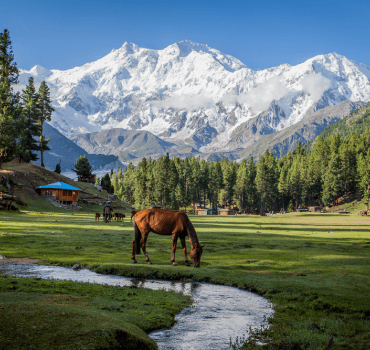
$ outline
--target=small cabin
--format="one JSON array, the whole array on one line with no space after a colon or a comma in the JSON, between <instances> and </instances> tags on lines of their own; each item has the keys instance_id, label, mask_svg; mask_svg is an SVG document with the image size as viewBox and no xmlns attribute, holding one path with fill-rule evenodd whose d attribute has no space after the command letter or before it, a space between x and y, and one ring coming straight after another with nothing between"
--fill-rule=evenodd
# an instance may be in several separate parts
<instances>
[{"instance_id":1,"label":"small cabin","mask_svg":"<svg viewBox=\"0 0 370 350\"><path fill-rule=\"evenodd\" d=\"M322 207L320 206L310 206L309 208L308 206L308 211L311 212L320 212L322 211Z\"/></svg>"},{"instance_id":2,"label":"small cabin","mask_svg":"<svg viewBox=\"0 0 370 350\"><path fill-rule=\"evenodd\" d=\"M232 209L226 208L228 209L219 209L218 211L220 216L221 215L235 215L236 213L236 211Z\"/></svg>"},{"instance_id":3,"label":"small cabin","mask_svg":"<svg viewBox=\"0 0 370 350\"><path fill-rule=\"evenodd\" d=\"M42 198L52 201L58 201L62 204L68 204L77 205L79 193L82 190L63 182L58 182L47 185L38 187L36 190Z\"/></svg>"},{"instance_id":4,"label":"small cabin","mask_svg":"<svg viewBox=\"0 0 370 350\"><path fill-rule=\"evenodd\" d=\"M209 215L210 213L210 209L196 209L196 214L201 215Z\"/></svg>"}]
</instances>

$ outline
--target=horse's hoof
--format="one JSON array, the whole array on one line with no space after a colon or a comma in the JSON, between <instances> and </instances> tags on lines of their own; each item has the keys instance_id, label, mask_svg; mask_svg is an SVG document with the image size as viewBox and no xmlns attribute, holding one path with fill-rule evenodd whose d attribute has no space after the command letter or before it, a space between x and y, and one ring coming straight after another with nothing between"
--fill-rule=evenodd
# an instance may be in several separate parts
<instances>
[{"instance_id":1,"label":"horse's hoof","mask_svg":"<svg viewBox=\"0 0 370 350\"><path fill-rule=\"evenodd\" d=\"M137 263L137 261L135 260L133 260L133 263Z\"/></svg>"},{"instance_id":2,"label":"horse's hoof","mask_svg":"<svg viewBox=\"0 0 370 350\"><path fill-rule=\"evenodd\" d=\"M185 262L186 267L187 266L191 266L192 265L188 262Z\"/></svg>"},{"instance_id":3,"label":"horse's hoof","mask_svg":"<svg viewBox=\"0 0 370 350\"><path fill-rule=\"evenodd\" d=\"M173 262L173 265L175 266L179 265L175 262Z\"/></svg>"},{"instance_id":4,"label":"horse's hoof","mask_svg":"<svg viewBox=\"0 0 370 350\"><path fill-rule=\"evenodd\" d=\"M148 264L150 265L154 264L150 261L148 261Z\"/></svg>"}]
</instances>

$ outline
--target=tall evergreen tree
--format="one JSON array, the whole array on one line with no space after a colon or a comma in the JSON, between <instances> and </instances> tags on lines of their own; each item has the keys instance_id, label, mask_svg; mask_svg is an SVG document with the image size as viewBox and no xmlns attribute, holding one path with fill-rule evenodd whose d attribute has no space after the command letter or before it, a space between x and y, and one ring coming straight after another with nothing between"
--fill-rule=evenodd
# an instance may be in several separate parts
<instances>
[{"instance_id":1,"label":"tall evergreen tree","mask_svg":"<svg viewBox=\"0 0 370 350\"><path fill-rule=\"evenodd\" d=\"M36 139L41 136L41 128L39 122L40 113L39 104L39 98L34 85L34 79L30 76L28 84L22 94L22 115L21 130L19 140L18 153L20 161L24 161L28 163L32 161L36 161L38 158L35 152L41 150L36 140Z\"/></svg>"},{"instance_id":2,"label":"tall evergreen tree","mask_svg":"<svg viewBox=\"0 0 370 350\"><path fill-rule=\"evenodd\" d=\"M237 202L240 209L241 210L243 210L245 206L246 189L247 185L247 166L246 161L247 160L243 159L239 166L237 173L235 187L234 193L236 202Z\"/></svg>"},{"instance_id":3,"label":"tall evergreen tree","mask_svg":"<svg viewBox=\"0 0 370 350\"><path fill-rule=\"evenodd\" d=\"M341 176L342 174L342 163L341 159L339 155L335 153L333 153L332 157L329 163L327 171L325 172L324 179L322 199L323 203L327 205L337 200L342 190L341 184L342 180Z\"/></svg>"},{"instance_id":4,"label":"tall evergreen tree","mask_svg":"<svg viewBox=\"0 0 370 350\"><path fill-rule=\"evenodd\" d=\"M284 201L289 191L288 169L287 166L287 165L285 165L281 168L278 185L278 190L281 195L281 202L282 210L285 211L285 206Z\"/></svg>"},{"instance_id":5,"label":"tall evergreen tree","mask_svg":"<svg viewBox=\"0 0 370 350\"><path fill-rule=\"evenodd\" d=\"M260 200L260 214L263 214L265 211L265 203L267 188L267 184L269 176L268 175L268 170L267 161L264 154L259 159L257 164L256 183L257 191L259 192Z\"/></svg>"},{"instance_id":6,"label":"tall evergreen tree","mask_svg":"<svg viewBox=\"0 0 370 350\"><path fill-rule=\"evenodd\" d=\"M55 111L51 105L50 95L50 91L45 81L43 81L40 86L38 93L39 99L38 104L40 111L39 117L40 131L41 134L39 143L40 155L41 167L45 167L43 159L43 152L51 149L47 145L49 139L46 140L43 131L43 126L45 121L51 121L52 112Z\"/></svg>"},{"instance_id":7,"label":"tall evergreen tree","mask_svg":"<svg viewBox=\"0 0 370 350\"><path fill-rule=\"evenodd\" d=\"M86 156L86 155L82 156L79 156L74 165L74 167L72 170L79 176L90 176L92 167L89 162Z\"/></svg>"},{"instance_id":8,"label":"tall evergreen tree","mask_svg":"<svg viewBox=\"0 0 370 350\"><path fill-rule=\"evenodd\" d=\"M370 186L370 150L368 150L367 154L363 155L360 155L358 165L358 167L359 183L362 189L364 195L366 195L366 202L367 210L369 210L369 206Z\"/></svg>"},{"instance_id":9,"label":"tall evergreen tree","mask_svg":"<svg viewBox=\"0 0 370 350\"><path fill-rule=\"evenodd\" d=\"M256 178L257 170L256 165L252 156L248 159L247 170L246 192L246 208L250 208L250 212L255 212L258 200L257 195Z\"/></svg>"},{"instance_id":10,"label":"tall evergreen tree","mask_svg":"<svg viewBox=\"0 0 370 350\"><path fill-rule=\"evenodd\" d=\"M5 29L0 35L0 170L2 167L2 163L11 160L16 152L16 141L19 131L19 125L18 121L20 113L19 102L19 93L15 93L13 89L13 85L18 83L19 72L14 61L10 38L8 30Z\"/></svg>"}]
</instances>

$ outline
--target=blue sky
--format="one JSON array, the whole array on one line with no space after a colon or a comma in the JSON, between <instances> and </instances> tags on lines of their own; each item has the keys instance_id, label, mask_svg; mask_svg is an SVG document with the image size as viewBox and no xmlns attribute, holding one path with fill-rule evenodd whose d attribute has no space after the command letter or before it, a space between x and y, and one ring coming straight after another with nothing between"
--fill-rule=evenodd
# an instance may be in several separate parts
<instances>
[{"instance_id":1,"label":"blue sky","mask_svg":"<svg viewBox=\"0 0 370 350\"><path fill-rule=\"evenodd\" d=\"M162 49L178 41L187 40L208 45L225 53L232 55L254 70L272 67L283 63L298 64L316 55L335 51L353 60L370 66L370 45L368 45L370 34L370 1L359 0L345 1L341 0L301 1L240 0L218 1L197 0L177 1L160 0L156 1L139 0L125 1L61 0L47 1L12 0L3 2L0 8L0 31L6 28L10 31L15 59L19 68L28 69L38 64L50 69L69 69L98 59L109 53L112 49L121 47L125 41L132 42L139 46L154 49Z\"/></svg>"}]
</instances>

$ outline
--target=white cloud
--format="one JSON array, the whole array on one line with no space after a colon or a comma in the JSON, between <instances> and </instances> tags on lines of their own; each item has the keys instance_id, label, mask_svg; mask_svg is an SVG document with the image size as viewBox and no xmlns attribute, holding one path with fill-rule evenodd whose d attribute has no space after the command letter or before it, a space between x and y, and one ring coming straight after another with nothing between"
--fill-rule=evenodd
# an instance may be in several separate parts
<instances>
[{"instance_id":1,"label":"white cloud","mask_svg":"<svg viewBox=\"0 0 370 350\"><path fill-rule=\"evenodd\" d=\"M314 102L316 102L320 99L324 92L330 88L331 87L331 83L329 79L326 78L320 73L316 74L307 75L300 80L300 83L302 87L302 90L309 94Z\"/></svg>"},{"instance_id":2,"label":"white cloud","mask_svg":"<svg viewBox=\"0 0 370 350\"><path fill-rule=\"evenodd\" d=\"M229 105L237 103L250 106L255 113L258 113L267 109L273 100L279 100L291 91L285 86L285 79L279 75L272 78L252 89L248 92L237 95L232 92L226 94L220 99L225 105ZM152 107L162 108L191 109L204 108L209 109L214 108L215 102L212 98L200 95L177 95L162 101L152 101ZM319 99L325 91L331 87L331 82L320 73L306 76L301 79L299 83L301 84L302 90L309 94L315 103Z\"/></svg>"},{"instance_id":3,"label":"white cloud","mask_svg":"<svg viewBox=\"0 0 370 350\"><path fill-rule=\"evenodd\" d=\"M274 100L278 100L287 94L289 90L285 85L281 77L276 76L270 79L264 83L251 90L247 93L238 95L231 93L226 94L222 99L225 104L238 103L242 104L246 104L250 106L254 112L258 112L266 110L270 104Z\"/></svg>"}]
</instances>

